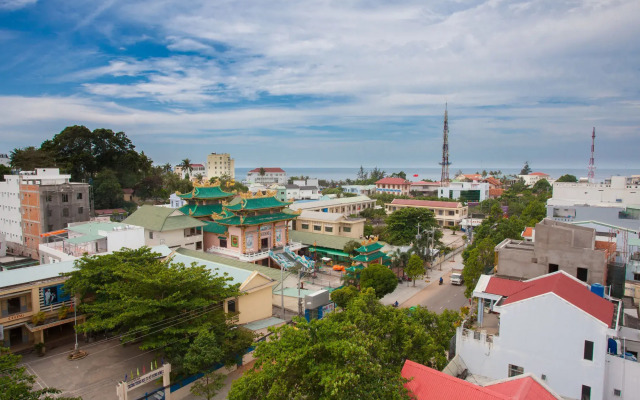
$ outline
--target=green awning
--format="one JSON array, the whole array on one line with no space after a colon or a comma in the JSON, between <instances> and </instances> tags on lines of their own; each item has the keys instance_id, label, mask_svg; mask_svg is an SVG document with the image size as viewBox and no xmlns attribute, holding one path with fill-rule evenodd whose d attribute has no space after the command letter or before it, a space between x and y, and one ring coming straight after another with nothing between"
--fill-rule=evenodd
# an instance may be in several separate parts
<instances>
[{"instance_id":1,"label":"green awning","mask_svg":"<svg viewBox=\"0 0 640 400\"><path fill-rule=\"evenodd\" d=\"M309 247L309 251L312 252L316 252L343 257L351 257L346 253L342 251L321 248Z\"/></svg>"}]
</instances>

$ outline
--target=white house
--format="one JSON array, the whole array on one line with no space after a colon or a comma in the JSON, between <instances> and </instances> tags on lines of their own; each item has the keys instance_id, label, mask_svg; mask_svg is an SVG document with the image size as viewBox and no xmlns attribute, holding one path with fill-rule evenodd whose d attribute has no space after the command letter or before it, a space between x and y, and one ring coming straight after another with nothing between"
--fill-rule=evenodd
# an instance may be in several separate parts
<instances>
[{"instance_id":1,"label":"white house","mask_svg":"<svg viewBox=\"0 0 640 400\"><path fill-rule=\"evenodd\" d=\"M469 182L463 181L459 182L453 181L448 186L438 187L438 197L443 198L448 198L463 201L479 202L489 198L489 190L491 185L488 183L475 181Z\"/></svg>"},{"instance_id":2,"label":"white house","mask_svg":"<svg viewBox=\"0 0 640 400\"><path fill-rule=\"evenodd\" d=\"M562 271L521 282L484 275L479 279L472 296L478 300L478 316L477 327L471 328L466 322L456 330L456 354L471 374L480 375L493 379L501 379L529 372L539 377L561 396L572 399L598 399L628 398L637 394L640 370L637 362L621 358L623 350L616 340L627 343L626 349L640 349L640 342L632 344L630 338L640 339L640 331L621 327L621 302L604 295L604 287L595 284L591 287ZM627 374L635 374L632 379L623 377L618 364L627 368Z\"/></svg>"},{"instance_id":3,"label":"white house","mask_svg":"<svg viewBox=\"0 0 640 400\"><path fill-rule=\"evenodd\" d=\"M247 174L247 182L257 183L255 184L269 185L275 183L282 185L285 185L287 182L287 177L286 173L283 169L279 168L272 168L257 168L250 170Z\"/></svg>"},{"instance_id":4,"label":"white house","mask_svg":"<svg viewBox=\"0 0 640 400\"><path fill-rule=\"evenodd\" d=\"M544 179L549 180L549 175L541 172L533 172L527 175L518 175L518 178L521 178L527 186L531 187L535 185L539 180Z\"/></svg>"}]
</instances>

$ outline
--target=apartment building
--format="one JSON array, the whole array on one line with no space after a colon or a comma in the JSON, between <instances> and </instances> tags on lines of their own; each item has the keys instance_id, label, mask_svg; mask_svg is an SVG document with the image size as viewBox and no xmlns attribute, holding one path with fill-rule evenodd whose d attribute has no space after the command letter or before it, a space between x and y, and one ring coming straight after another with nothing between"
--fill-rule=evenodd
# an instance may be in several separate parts
<instances>
[{"instance_id":1,"label":"apartment building","mask_svg":"<svg viewBox=\"0 0 640 400\"><path fill-rule=\"evenodd\" d=\"M385 205L388 214L403 208L426 208L433 212L436 220L441 227L454 226L459 226L462 220L466 218L468 214L468 207L459 202L433 201L402 199L394 199L392 202Z\"/></svg>"},{"instance_id":2,"label":"apartment building","mask_svg":"<svg viewBox=\"0 0 640 400\"><path fill-rule=\"evenodd\" d=\"M232 178L230 179L235 179L235 161L231 158L229 153L212 153L207 156L206 171L206 179L209 180L215 177L228 176Z\"/></svg>"},{"instance_id":3,"label":"apartment building","mask_svg":"<svg viewBox=\"0 0 640 400\"><path fill-rule=\"evenodd\" d=\"M207 224L185 214L179 210L166 207L144 205L123 221L123 224L144 227L145 245L150 246L166 245L171 249L182 247L193 250L203 251L203 228Z\"/></svg>"},{"instance_id":4,"label":"apartment building","mask_svg":"<svg viewBox=\"0 0 640 400\"><path fill-rule=\"evenodd\" d=\"M296 220L292 221L292 227L294 231L310 232L360 239L364 236L364 230L365 218L350 218L341 213L334 213L315 211L302 211Z\"/></svg>"},{"instance_id":5,"label":"apartment building","mask_svg":"<svg viewBox=\"0 0 640 400\"><path fill-rule=\"evenodd\" d=\"M317 211L333 213L340 213L346 215L356 214L368 208L375 208L376 201L366 196L357 196L353 197L349 197L326 200L308 201L301 201L295 202L289 207L293 210L312 211Z\"/></svg>"},{"instance_id":6,"label":"apartment building","mask_svg":"<svg viewBox=\"0 0 640 400\"><path fill-rule=\"evenodd\" d=\"M376 192L397 195L409 195L411 188L411 182L405 179L401 178L396 178L389 177L376 181Z\"/></svg>"},{"instance_id":7,"label":"apartment building","mask_svg":"<svg viewBox=\"0 0 640 400\"><path fill-rule=\"evenodd\" d=\"M281 185L285 185L287 182L287 176L285 171L281 168L273 168L270 167L266 168L256 168L248 172L247 177L247 182L250 182L265 185L270 185L275 183Z\"/></svg>"},{"instance_id":8,"label":"apartment building","mask_svg":"<svg viewBox=\"0 0 640 400\"><path fill-rule=\"evenodd\" d=\"M471 181L473 182L458 182L452 181L448 186L440 187L438 189L438 197L458 200L468 202L478 202L483 201L489 197L490 184L485 182Z\"/></svg>"}]
</instances>

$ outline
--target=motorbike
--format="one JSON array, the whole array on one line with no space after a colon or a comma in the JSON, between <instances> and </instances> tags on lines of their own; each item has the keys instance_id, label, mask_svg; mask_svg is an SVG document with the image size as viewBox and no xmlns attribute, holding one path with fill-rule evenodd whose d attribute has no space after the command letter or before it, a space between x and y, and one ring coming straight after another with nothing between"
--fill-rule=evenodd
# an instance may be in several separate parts
<instances>
[{"instance_id":1,"label":"motorbike","mask_svg":"<svg viewBox=\"0 0 640 400\"><path fill-rule=\"evenodd\" d=\"M439 280L439 285L442 285L443 284L443 280L442 276Z\"/></svg>"}]
</instances>

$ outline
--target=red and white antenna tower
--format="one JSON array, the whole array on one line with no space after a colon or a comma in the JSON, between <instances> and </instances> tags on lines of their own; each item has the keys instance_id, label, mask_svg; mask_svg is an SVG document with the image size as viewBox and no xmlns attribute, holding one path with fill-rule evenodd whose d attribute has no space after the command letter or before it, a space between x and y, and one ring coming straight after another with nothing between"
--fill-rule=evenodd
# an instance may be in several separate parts
<instances>
[{"instance_id":1,"label":"red and white antenna tower","mask_svg":"<svg viewBox=\"0 0 640 400\"><path fill-rule=\"evenodd\" d=\"M588 170L588 182L593 183L595 179L595 168L596 170L594 158L595 140L595 126L593 129L592 135L591 156L589 161Z\"/></svg>"},{"instance_id":2,"label":"red and white antenna tower","mask_svg":"<svg viewBox=\"0 0 640 400\"><path fill-rule=\"evenodd\" d=\"M449 176L449 165L451 165L451 162L449 162L449 152L448 137L449 133L448 122L448 117L447 104L445 104L444 124L443 133L443 139L442 162L438 164L442 165L440 185L443 186L449 186L450 179Z\"/></svg>"}]
</instances>

